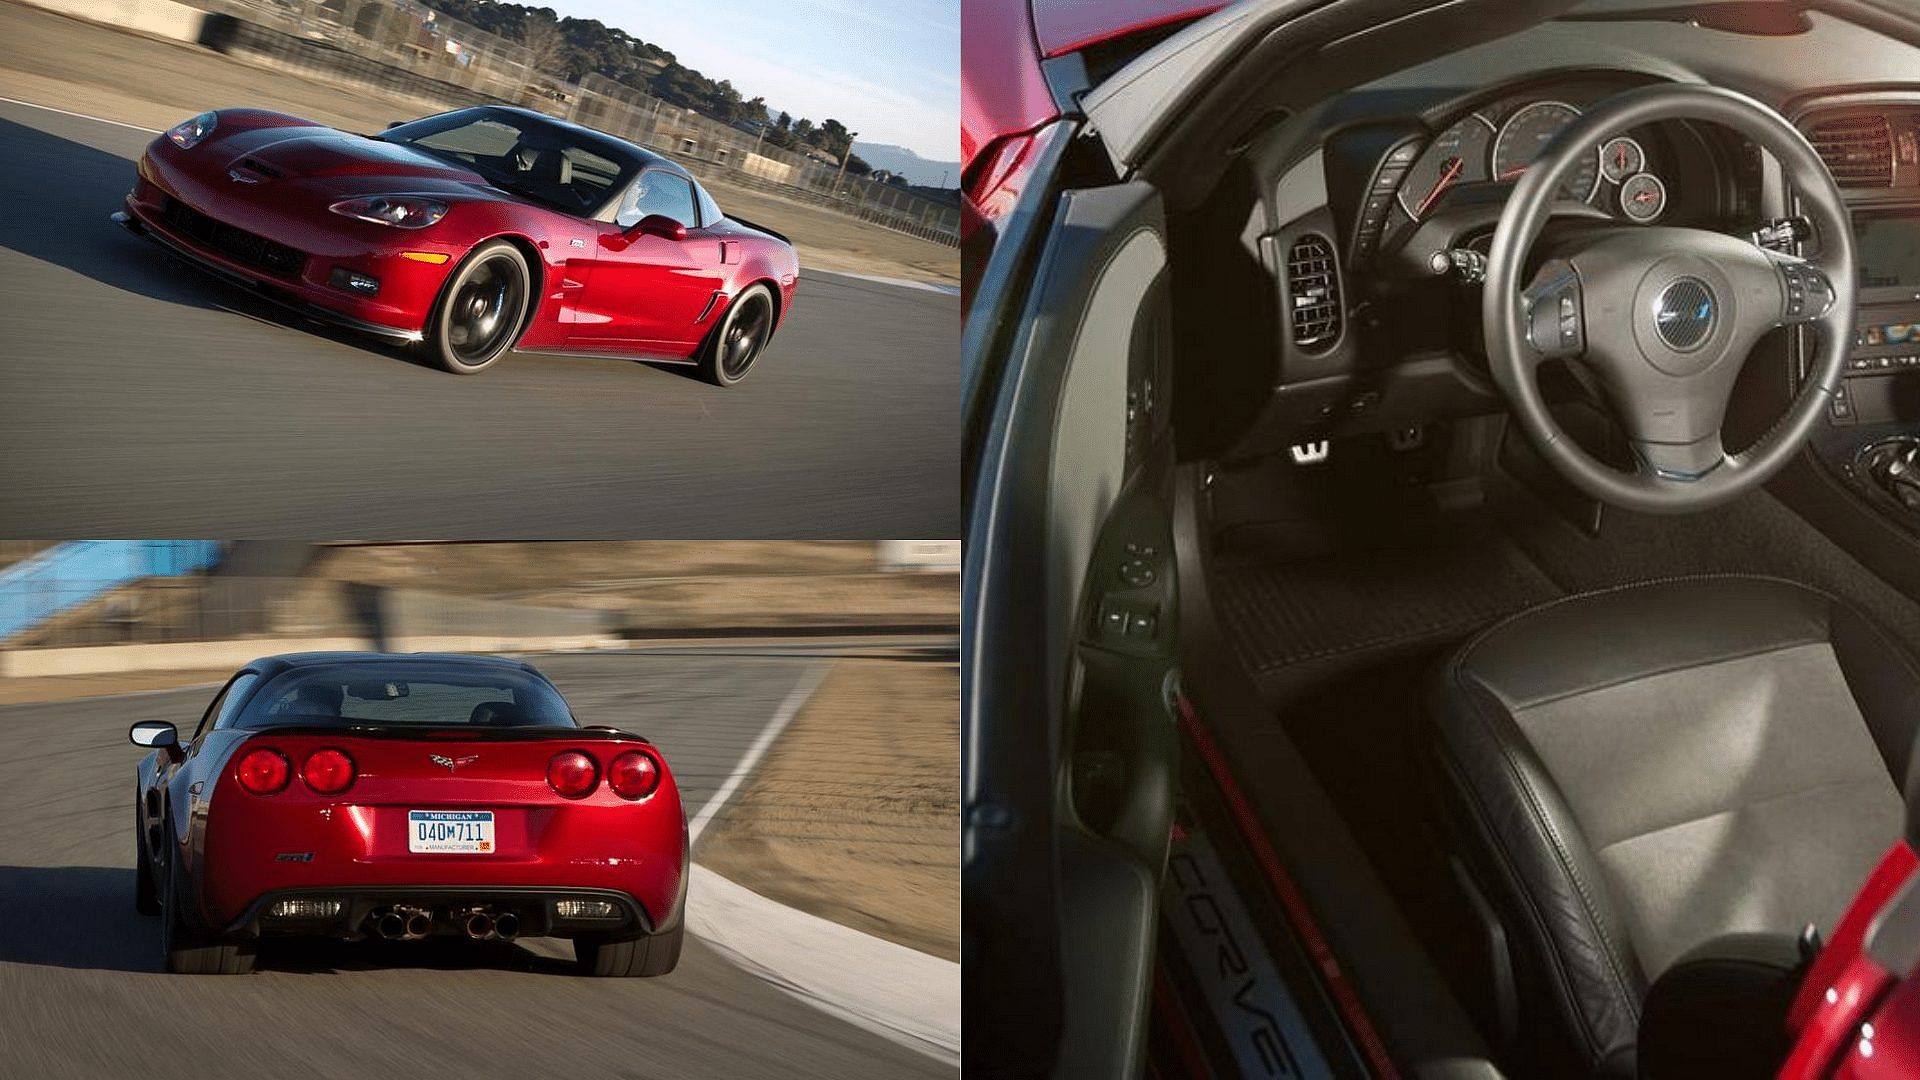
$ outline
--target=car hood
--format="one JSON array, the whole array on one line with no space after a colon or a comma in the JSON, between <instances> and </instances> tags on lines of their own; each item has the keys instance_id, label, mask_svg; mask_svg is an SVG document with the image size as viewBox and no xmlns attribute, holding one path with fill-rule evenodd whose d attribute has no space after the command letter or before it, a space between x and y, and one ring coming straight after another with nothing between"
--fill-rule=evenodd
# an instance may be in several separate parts
<instances>
[{"instance_id":1,"label":"car hood","mask_svg":"<svg viewBox=\"0 0 1920 1080\"><path fill-rule=\"evenodd\" d=\"M255 182L278 180L378 177L415 181L440 181L484 185L484 178L472 170L406 146L326 128L273 128L239 133L223 145L233 156L229 166L231 172L255 178Z\"/></svg>"}]
</instances>

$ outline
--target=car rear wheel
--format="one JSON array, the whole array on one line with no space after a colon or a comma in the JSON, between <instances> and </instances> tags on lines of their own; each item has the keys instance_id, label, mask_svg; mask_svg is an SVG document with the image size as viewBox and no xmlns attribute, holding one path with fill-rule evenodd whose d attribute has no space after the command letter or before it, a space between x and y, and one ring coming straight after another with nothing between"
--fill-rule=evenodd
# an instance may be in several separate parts
<instances>
[{"instance_id":1,"label":"car rear wheel","mask_svg":"<svg viewBox=\"0 0 1920 1080\"><path fill-rule=\"evenodd\" d=\"M253 970L255 954L254 945L209 943L194 933L184 920L184 903L180 891L183 885L175 871L175 859L167 860L166 885L162 895L162 942L166 972L187 974L247 974Z\"/></svg>"},{"instance_id":2,"label":"car rear wheel","mask_svg":"<svg viewBox=\"0 0 1920 1080\"><path fill-rule=\"evenodd\" d=\"M771 291L764 285L755 284L741 293L729 307L702 350L699 363L702 377L718 386L731 386L744 379L771 337L774 324L774 305Z\"/></svg>"},{"instance_id":3,"label":"car rear wheel","mask_svg":"<svg viewBox=\"0 0 1920 1080\"><path fill-rule=\"evenodd\" d=\"M154 881L143 817L136 803L136 862L134 888L134 906L141 915L160 915L162 910Z\"/></svg>"},{"instance_id":4,"label":"car rear wheel","mask_svg":"<svg viewBox=\"0 0 1920 1080\"><path fill-rule=\"evenodd\" d=\"M577 937L574 942L577 961L583 973L598 977L655 977L667 974L677 966L684 937L684 924L674 930L654 935L622 940L594 937Z\"/></svg>"},{"instance_id":5,"label":"car rear wheel","mask_svg":"<svg viewBox=\"0 0 1920 1080\"><path fill-rule=\"evenodd\" d=\"M518 336L527 310L532 278L525 257L512 243L494 240L477 248L451 273L431 313L423 346L427 355L442 368L457 374L474 374L490 366L510 348Z\"/></svg>"}]
</instances>

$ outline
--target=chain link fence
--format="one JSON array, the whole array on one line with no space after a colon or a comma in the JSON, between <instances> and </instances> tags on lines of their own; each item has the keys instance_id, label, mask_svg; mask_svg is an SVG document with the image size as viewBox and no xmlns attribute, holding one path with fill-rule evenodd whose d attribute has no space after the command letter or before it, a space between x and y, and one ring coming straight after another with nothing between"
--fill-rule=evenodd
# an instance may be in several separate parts
<instances>
[{"instance_id":1,"label":"chain link fence","mask_svg":"<svg viewBox=\"0 0 1920 1080\"><path fill-rule=\"evenodd\" d=\"M538 70L527 48L408 0L194 0L209 11L235 17L217 47L318 76L346 80L418 103L428 111L475 104L511 104L531 108L619 136L688 164L703 176L838 212L896 231L954 247L958 245L959 206L924 197L904 188L847 174L840 164L771 145L763 135L666 102L638 89L589 72L579 83L561 83L549 72Z\"/></svg>"}]
</instances>

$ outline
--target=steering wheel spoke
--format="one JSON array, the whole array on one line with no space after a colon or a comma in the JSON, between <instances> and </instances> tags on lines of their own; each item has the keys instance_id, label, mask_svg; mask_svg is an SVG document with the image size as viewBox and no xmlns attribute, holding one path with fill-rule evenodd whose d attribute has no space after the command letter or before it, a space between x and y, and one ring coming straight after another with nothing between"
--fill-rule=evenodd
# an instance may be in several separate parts
<instances>
[{"instance_id":1,"label":"steering wheel spoke","mask_svg":"<svg viewBox=\"0 0 1920 1080\"><path fill-rule=\"evenodd\" d=\"M1769 252L1781 291L1781 307L1775 326L1814 322L1824 318L1833 307L1836 295L1833 283L1821 269L1807 260L1788 254Z\"/></svg>"},{"instance_id":2,"label":"steering wheel spoke","mask_svg":"<svg viewBox=\"0 0 1920 1080\"><path fill-rule=\"evenodd\" d=\"M1656 480L1687 484L1695 483L1713 473L1728 461L1720 434L1716 432L1690 443L1655 442L1638 439L1631 440L1640 475Z\"/></svg>"}]
</instances>

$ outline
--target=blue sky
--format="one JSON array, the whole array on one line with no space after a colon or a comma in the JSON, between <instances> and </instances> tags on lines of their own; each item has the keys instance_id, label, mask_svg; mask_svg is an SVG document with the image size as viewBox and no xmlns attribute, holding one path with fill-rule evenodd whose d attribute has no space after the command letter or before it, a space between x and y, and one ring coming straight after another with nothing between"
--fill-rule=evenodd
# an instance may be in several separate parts
<instances>
[{"instance_id":1,"label":"blue sky","mask_svg":"<svg viewBox=\"0 0 1920 1080\"><path fill-rule=\"evenodd\" d=\"M544 0L557 14L600 20L674 53L679 62L715 79L727 79L747 97L763 96L771 107L819 122L829 117L841 120L864 141L901 145L932 160L958 160L959 0Z\"/></svg>"}]
</instances>

